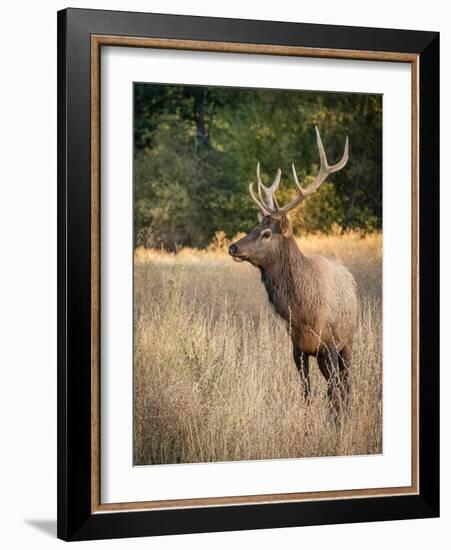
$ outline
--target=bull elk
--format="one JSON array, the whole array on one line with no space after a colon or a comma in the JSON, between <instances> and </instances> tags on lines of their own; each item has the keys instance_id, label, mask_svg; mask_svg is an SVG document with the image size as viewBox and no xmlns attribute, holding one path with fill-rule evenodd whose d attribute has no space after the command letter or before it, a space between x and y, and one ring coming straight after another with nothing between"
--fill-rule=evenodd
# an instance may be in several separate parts
<instances>
[{"instance_id":1,"label":"bull elk","mask_svg":"<svg viewBox=\"0 0 451 550\"><path fill-rule=\"evenodd\" d=\"M306 400L310 397L309 358L315 356L319 368L328 385L328 395L333 411L338 415L346 402L349 388L348 373L351 362L353 340L357 322L357 306L356 283L350 272L340 262L321 256L306 256L300 250L294 237L291 224L287 214L318 189L329 175L342 169L348 161L348 137L346 141L343 156L337 164L329 166L319 132L315 126L320 162L320 168L317 178L305 189L300 184L293 164L292 169L298 195L285 206L280 207L275 195L281 180L280 168L272 185L267 188L261 180L259 163L257 167L258 196L254 191L252 182L249 186L250 196L259 209L259 224L246 235L229 247L229 253L236 262L247 261L258 268L270 302L278 313L287 323L291 337L294 361L303 381Z\"/></svg>"}]
</instances>

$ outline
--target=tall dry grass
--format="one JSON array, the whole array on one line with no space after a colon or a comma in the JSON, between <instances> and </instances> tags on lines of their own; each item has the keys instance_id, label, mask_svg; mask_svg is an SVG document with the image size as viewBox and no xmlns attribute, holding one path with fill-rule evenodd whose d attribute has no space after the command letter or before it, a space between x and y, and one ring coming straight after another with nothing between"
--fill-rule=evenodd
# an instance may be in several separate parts
<instances>
[{"instance_id":1,"label":"tall dry grass","mask_svg":"<svg viewBox=\"0 0 451 550\"><path fill-rule=\"evenodd\" d=\"M312 396L309 405L304 402L302 385L292 359L291 344L284 324L276 317L269 304L257 270L246 264L235 264L225 253L226 240L220 235L207 251L183 249L175 253L153 250L137 249L135 256L134 464L158 464L380 453L382 449L381 280L381 235L348 234L342 235L304 237L299 243L305 254L319 253L337 257L352 271L358 284L360 301L359 323L350 375L351 390L347 413L339 424L331 417L326 395L326 386L315 361L311 358Z\"/></svg>"}]
</instances>

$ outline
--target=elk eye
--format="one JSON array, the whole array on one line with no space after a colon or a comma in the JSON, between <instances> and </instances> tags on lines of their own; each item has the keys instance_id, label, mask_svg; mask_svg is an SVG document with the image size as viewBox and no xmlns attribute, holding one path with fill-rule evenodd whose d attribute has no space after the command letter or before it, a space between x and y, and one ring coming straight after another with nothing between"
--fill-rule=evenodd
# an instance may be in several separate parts
<instances>
[{"instance_id":1,"label":"elk eye","mask_svg":"<svg viewBox=\"0 0 451 550\"><path fill-rule=\"evenodd\" d=\"M269 239L271 236L271 230L268 229L268 230L263 231L261 235L261 238L264 239Z\"/></svg>"}]
</instances>

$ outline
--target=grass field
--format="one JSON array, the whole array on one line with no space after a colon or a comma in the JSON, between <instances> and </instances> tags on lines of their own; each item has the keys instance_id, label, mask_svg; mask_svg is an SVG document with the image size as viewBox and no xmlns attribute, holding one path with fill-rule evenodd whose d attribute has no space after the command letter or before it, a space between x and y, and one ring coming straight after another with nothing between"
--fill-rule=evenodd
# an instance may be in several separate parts
<instances>
[{"instance_id":1,"label":"grass field","mask_svg":"<svg viewBox=\"0 0 451 550\"><path fill-rule=\"evenodd\" d=\"M382 339L381 294L382 238L380 234L347 233L343 235L308 236L298 241L304 254L318 253L338 258L351 270L357 282L360 302L359 325L354 347L354 358L350 374L351 391L347 413L339 424L331 417L326 396L326 385L315 363L311 358L312 396L309 406L304 402L302 385L293 361L290 341L285 326L276 316L269 304L257 270L246 263L236 264L225 253L227 242L220 234L207 250L182 249L175 254L153 249L137 249L135 253L134 428L134 464L158 464L347 455L380 453L382 449Z\"/></svg>"}]
</instances>

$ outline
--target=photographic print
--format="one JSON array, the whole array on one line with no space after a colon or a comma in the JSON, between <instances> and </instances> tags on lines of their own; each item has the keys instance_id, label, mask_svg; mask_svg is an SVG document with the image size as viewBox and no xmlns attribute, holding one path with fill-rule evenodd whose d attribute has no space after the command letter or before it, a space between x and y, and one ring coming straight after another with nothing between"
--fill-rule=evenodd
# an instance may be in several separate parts
<instances>
[{"instance_id":1,"label":"photographic print","mask_svg":"<svg viewBox=\"0 0 451 550\"><path fill-rule=\"evenodd\" d=\"M382 450L382 95L312 91L155 84L134 82L134 158L133 162L134 210L134 363L133 397L134 465L166 464L380 454Z\"/></svg>"}]
</instances>

